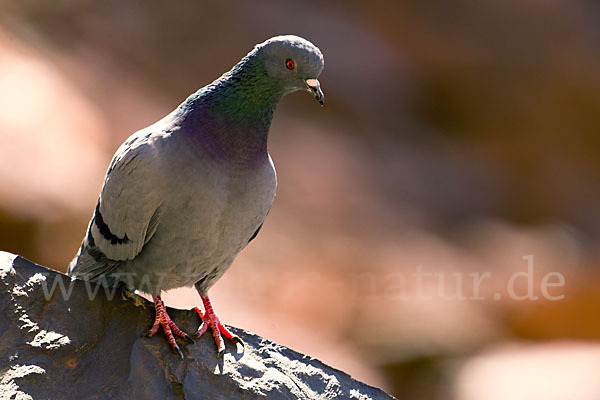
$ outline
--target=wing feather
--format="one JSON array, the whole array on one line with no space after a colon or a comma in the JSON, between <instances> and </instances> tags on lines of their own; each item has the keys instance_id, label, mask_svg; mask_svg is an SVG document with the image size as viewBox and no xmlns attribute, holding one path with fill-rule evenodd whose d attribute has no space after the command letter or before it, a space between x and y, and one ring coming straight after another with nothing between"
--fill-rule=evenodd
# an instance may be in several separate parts
<instances>
[{"instance_id":1,"label":"wing feather","mask_svg":"<svg viewBox=\"0 0 600 400\"><path fill-rule=\"evenodd\" d=\"M108 171L91 227L91 232L97 248L109 258L115 260L131 260L140 253L143 247L155 232L160 205L159 190L155 172L155 151L147 136L136 136L124 143L117 152Z\"/></svg>"},{"instance_id":2,"label":"wing feather","mask_svg":"<svg viewBox=\"0 0 600 400\"><path fill-rule=\"evenodd\" d=\"M105 180L95 211L88 228L88 232L79 253L70 265L69 273L75 275L103 275L114 269L120 262L133 259L141 252L143 247L152 237L158 228L161 212L161 198L156 169L155 150L150 140L151 136L137 134L128 139L116 152L107 172Z\"/></svg>"}]
</instances>

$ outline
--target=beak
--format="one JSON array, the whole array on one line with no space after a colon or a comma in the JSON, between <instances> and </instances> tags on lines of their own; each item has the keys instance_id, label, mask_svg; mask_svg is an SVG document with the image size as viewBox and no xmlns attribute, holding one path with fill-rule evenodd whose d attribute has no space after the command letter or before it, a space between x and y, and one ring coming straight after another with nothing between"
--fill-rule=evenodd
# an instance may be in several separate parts
<instances>
[{"instance_id":1,"label":"beak","mask_svg":"<svg viewBox=\"0 0 600 400\"><path fill-rule=\"evenodd\" d=\"M325 97L321 89L319 81L316 79L308 79L305 81L308 88L308 90L312 92L316 100L322 105L324 104L324 97Z\"/></svg>"}]
</instances>

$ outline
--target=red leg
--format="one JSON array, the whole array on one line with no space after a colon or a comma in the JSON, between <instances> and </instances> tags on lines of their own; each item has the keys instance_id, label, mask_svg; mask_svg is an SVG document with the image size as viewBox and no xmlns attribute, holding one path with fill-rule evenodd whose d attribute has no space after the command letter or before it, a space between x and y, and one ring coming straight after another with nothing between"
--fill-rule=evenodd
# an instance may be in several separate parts
<instances>
[{"instance_id":1,"label":"red leg","mask_svg":"<svg viewBox=\"0 0 600 400\"><path fill-rule=\"evenodd\" d=\"M145 336L152 337L158 332L159 327L162 327L168 342L173 350L175 352L183 359L184 357L182 352L176 342L174 335L178 336L192 343L194 343L193 339L188 335L177 327L175 323L172 321L167 313L163 302L159 296L152 296L155 304L156 315L154 324L148 332L146 332Z\"/></svg>"},{"instance_id":2,"label":"red leg","mask_svg":"<svg viewBox=\"0 0 600 400\"><path fill-rule=\"evenodd\" d=\"M208 295L201 295L205 310L205 314L197 307L193 307L203 321L198 330L194 336L198 338L209 328L211 328L212 333L218 352L218 356L222 355L225 349L225 346L221 334L235 343L240 343L244 346L244 342L237 336L231 333L220 321L213 308Z\"/></svg>"}]
</instances>

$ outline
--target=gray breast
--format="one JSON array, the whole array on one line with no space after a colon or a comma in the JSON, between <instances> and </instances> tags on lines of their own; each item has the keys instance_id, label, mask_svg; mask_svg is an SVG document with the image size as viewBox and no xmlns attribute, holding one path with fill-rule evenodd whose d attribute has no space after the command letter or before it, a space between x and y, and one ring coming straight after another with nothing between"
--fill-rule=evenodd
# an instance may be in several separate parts
<instances>
[{"instance_id":1,"label":"gray breast","mask_svg":"<svg viewBox=\"0 0 600 400\"><path fill-rule=\"evenodd\" d=\"M268 157L263 164L253 168L234 168L209 160L203 160L194 166L179 166L175 160L164 171L158 191L163 189L165 202L160 207L160 220L156 233L136 258L126 263L119 269L135 278L129 284L136 289L152 293L183 286L190 286L201 280L199 289L205 292L228 268L237 254L242 250L265 219L275 195L276 177L272 162Z\"/></svg>"}]
</instances>

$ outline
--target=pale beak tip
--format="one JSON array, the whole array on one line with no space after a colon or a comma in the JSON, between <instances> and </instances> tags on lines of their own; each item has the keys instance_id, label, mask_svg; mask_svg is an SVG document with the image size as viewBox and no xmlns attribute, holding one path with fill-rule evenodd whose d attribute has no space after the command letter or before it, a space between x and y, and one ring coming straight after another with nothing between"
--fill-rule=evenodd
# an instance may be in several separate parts
<instances>
[{"instance_id":1,"label":"pale beak tip","mask_svg":"<svg viewBox=\"0 0 600 400\"><path fill-rule=\"evenodd\" d=\"M315 98L320 104L322 107L324 104L324 98L325 98L324 94L321 89L319 81L316 79L312 79L312 78L305 81L309 90L312 92Z\"/></svg>"}]
</instances>

